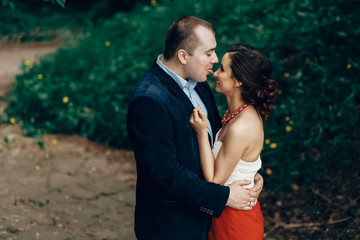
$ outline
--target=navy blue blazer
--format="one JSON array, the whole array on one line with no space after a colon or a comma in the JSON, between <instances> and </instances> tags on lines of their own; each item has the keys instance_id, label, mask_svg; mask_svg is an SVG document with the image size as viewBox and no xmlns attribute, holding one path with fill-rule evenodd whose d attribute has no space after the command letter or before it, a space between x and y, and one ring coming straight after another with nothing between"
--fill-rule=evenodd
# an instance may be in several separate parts
<instances>
[{"instance_id":1,"label":"navy blue blazer","mask_svg":"<svg viewBox=\"0 0 360 240\"><path fill-rule=\"evenodd\" d=\"M186 95L176 82L165 72L159 67L155 61L139 82L136 87L128 106L127 119L127 129L136 159L137 171L135 218L135 233L138 239L189 240L206 240L211 221L211 216L219 217L225 206L229 193L230 188L205 181L201 169L197 139L196 134L189 124L189 118L194 107ZM195 89L207 107L209 120L215 135L221 126L219 113L209 85L205 82L198 83Z\"/></svg>"}]
</instances>

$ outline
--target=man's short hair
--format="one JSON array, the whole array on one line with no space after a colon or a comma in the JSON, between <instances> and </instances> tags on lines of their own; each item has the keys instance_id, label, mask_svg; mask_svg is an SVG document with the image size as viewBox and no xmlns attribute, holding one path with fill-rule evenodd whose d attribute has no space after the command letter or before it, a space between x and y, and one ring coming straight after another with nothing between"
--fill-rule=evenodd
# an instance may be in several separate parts
<instances>
[{"instance_id":1,"label":"man's short hair","mask_svg":"<svg viewBox=\"0 0 360 240\"><path fill-rule=\"evenodd\" d=\"M171 25L168 31L167 36L165 43L164 58L168 60L174 57L176 52L180 49L184 49L188 54L192 55L197 46L200 44L200 39L195 31L198 26L202 26L210 30L215 34L215 28L211 24L204 20L191 16L186 16L181 18L175 22Z\"/></svg>"}]
</instances>

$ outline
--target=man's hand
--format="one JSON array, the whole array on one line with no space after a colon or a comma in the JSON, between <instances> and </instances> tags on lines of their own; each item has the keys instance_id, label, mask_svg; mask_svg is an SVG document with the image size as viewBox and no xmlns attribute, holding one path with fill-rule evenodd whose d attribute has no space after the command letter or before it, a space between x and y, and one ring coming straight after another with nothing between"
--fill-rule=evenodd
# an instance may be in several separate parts
<instances>
[{"instance_id":1,"label":"man's hand","mask_svg":"<svg viewBox=\"0 0 360 240\"><path fill-rule=\"evenodd\" d=\"M239 180L229 185L230 191L229 197L226 206L229 207L240 210L250 210L253 208L251 207L250 206L251 198L250 191L242 186L250 184L251 182L247 180Z\"/></svg>"},{"instance_id":2,"label":"man's hand","mask_svg":"<svg viewBox=\"0 0 360 240\"><path fill-rule=\"evenodd\" d=\"M264 183L263 178L258 172L255 176L254 181L254 186L251 188L249 190L255 193L257 194L255 195L251 195L257 199L259 196L262 190L263 186ZM255 205L254 203L253 207Z\"/></svg>"},{"instance_id":3,"label":"man's hand","mask_svg":"<svg viewBox=\"0 0 360 240\"><path fill-rule=\"evenodd\" d=\"M230 192L229 197L226 206L236 209L241 210L251 210L256 204L258 196L259 196L263 186L263 179L261 175L257 173L254 179L254 185L251 189L247 189L243 187L242 186L250 184L250 181L246 180L240 180L235 182L230 185L229 184Z\"/></svg>"}]
</instances>

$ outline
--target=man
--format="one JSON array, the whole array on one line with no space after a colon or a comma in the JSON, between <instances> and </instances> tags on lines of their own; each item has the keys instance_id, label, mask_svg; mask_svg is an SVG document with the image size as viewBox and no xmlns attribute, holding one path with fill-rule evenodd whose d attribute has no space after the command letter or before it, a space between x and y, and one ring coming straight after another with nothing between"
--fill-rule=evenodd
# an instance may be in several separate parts
<instances>
[{"instance_id":1,"label":"man","mask_svg":"<svg viewBox=\"0 0 360 240\"><path fill-rule=\"evenodd\" d=\"M213 64L219 62L215 52L216 44L214 28L206 21L193 17L184 17L175 22L169 29L165 45L164 55L160 55L138 83L128 107L127 122L128 134L133 147L137 166L136 204L135 211L135 234L138 239L191 240L205 240L211 223L211 216L219 217L225 206L243 210L247 210L254 206L263 184L262 177L258 174L254 188L247 190L241 186L250 183L247 181L239 181L227 187L207 182L203 178L200 162L196 133L192 129L188 121L194 107L200 106L206 114L209 122L209 141L213 142L214 134L221 128L220 117L210 88L206 81L208 75L212 73Z\"/></svg>"}]
</instances>

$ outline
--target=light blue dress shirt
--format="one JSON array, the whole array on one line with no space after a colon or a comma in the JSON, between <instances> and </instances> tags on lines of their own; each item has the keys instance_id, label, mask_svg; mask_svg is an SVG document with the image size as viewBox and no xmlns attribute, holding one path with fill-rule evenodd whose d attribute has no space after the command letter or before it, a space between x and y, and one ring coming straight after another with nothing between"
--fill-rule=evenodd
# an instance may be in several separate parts
<instances>
[{"instance_id":1,"label":"light blue dress shirt","mask_svg":"<svg viewBox=\"0 0 360 240\"><path fill-rule=\"evenodd\" d=\"M202 111L203 111L206 116L208 124L208 132L210 136L211 140L211 147L213 144L213 137L212 132L211 125L208 119L208 113L207 109L205 105L198 94L194 89L196 87L197 83L197 82L191 79L188 79L188 81L184 79L164 65L161 61L163 55L159 55L156 62L165 72L171 76L184 92L187 96L195 108L200 106Z\"/></svg>"}]
</instances>

